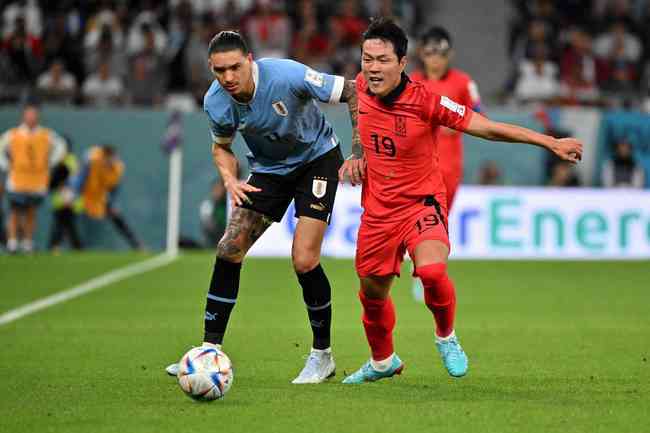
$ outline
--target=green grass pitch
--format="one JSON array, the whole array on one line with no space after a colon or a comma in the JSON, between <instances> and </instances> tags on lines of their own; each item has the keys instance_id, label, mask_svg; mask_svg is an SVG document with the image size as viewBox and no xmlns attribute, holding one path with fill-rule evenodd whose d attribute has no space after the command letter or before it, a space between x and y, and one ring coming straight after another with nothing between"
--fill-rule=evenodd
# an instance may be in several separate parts
<instances>
[{"instance_id":1,"label":"green grass pitch","mask_svg":"<svg viewBox=\"0 0 650 433\"><path fill-rule=\"evenodd\" d=\"M458 289L457 331L471 362L468 377L449 379L432 344L432 317L423 305L411 300L409 277L398 280L392 293L397 307L396 350L407 365L401 377L360 386L340 385L343 376L359 367L369 354L361 326L356 277L350 260L323 260L334 290L333 346L338 369L336 377L325 385L290 385L310 347L310 334L298 284L287 259L249 259L243 269L239 301L233 313L224 348L236 366L234 385L224 400L198 404L182 394L174 379L166 376L162 369L200 341L205 293L213 261L212 254L186 254L171 265L132 278L0 327L0 432L242 432L498 432L649 432L650 424L650 262L452 262L449 269ZM94 254L0 258L0 313L115 268L146 257L139 254Z\"/></svg>"}]
</instances>

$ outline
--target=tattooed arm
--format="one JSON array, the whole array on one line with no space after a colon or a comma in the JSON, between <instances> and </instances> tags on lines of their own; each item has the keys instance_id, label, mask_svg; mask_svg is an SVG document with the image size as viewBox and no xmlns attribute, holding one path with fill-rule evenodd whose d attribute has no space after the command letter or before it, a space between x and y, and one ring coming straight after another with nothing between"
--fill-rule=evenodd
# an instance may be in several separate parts
<instances>
[{"instance_id":1,"label":"tattooed arm","mask_svg":"<svg viewBox=\"0 0 650 433\"><path fill-rule=\"evenodd\" d=\"M224 185L231 197L234 206L239 206L244 202L249 201L246 192L258 192L262 190L239 180L237 175L238 171L238 162L231 148L231 142L214 142L212 147L212 151L214 162L224 182Z\"/></svg>"},{"instance_id":2,"label":"tattooed arm","mask_svg":"<svg viewBox=\"0 0 650 433\"><path fill-rule=\"evenodd\" d=\"M349 180L352 185L360 184L365 175L365 161L360 137L358 129L358 102L356 88L356 84L354 80L346 80L343 89L341 96L341 101L348 104L353 133L352 138L352 145L351 154L346 160L339 171L339 178L341 182Z\"/></svg>"}]
</instances>

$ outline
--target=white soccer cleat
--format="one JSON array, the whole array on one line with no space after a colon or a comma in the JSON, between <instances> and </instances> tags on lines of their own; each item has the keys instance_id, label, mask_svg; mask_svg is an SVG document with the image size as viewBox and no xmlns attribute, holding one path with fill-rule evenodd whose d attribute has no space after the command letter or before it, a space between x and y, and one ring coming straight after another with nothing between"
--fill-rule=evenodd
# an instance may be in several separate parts
<instances>
[{"instance_id":1,"label":"white soccer cleat","mask_svg":"<svg viewBox=\"0 0 650 433\"><path fill-rule=\"evenodd\" d=\"M166 373L171 376L178 376L179 369L179 365L178 363L174 363L172 364L171 364L165 368Z\"/></svg>"},{"instance_id":2,"label":"white soccer cleat","mask_svg":"<svg viewBox=\"0 0 650 433\"><path fill-rule=\"evenodd\" d=\"M291 382L294 384L312 384L321 383L335 375L335 364L331 349L320 350L312 349L307 359L305 366L298 376Z\"/></svg>"}]
</instances>

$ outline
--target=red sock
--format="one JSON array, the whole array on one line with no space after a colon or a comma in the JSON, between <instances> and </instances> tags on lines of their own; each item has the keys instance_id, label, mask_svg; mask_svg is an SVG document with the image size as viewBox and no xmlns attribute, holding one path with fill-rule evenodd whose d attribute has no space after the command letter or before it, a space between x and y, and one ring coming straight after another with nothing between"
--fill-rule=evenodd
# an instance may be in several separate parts
<instances>
[{"instance_id":1,"label":"red sock","mask_svg":"<svg viewBox=\"0 0 650 433\"><path fill-rule=\"evenodd\" d=\"M456 301L455 289L453 283L448 277L446 270L446 264L436 263L416 268L416 274L422 281L424 288L424 294L425 302L429 309L433 313L436 325L436 335L440 337L446 337L450 335L454 328Z\"/></svg>"},{"instance_id":2,"label":"red sock","mask_svg":"<svg viewBox=\"0 0 650 433\"><path fill-rule=\"evenodd\" d=\"M362 318L367 339L370 346L373 360L379 361L388 358L394 351L392 334L395 324L396 319L394 305L390 296L384 300L367 298L360 290L359 295L364 310Z\"/></svg>"}]
</instances>

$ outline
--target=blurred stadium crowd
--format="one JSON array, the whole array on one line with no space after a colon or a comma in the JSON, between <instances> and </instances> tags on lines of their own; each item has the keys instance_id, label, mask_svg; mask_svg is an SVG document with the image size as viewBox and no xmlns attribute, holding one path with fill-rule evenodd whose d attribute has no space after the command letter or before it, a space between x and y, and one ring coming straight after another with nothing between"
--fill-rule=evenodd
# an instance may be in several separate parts
<instances>
[{"instance_id":1,"label":"blurred stadium crowd","mask_svg":"<svg viewBox=\"0 0 650 433\"><path fill-rule=\"evenodd\" d=\"M313 0L64 0L55 2L42 0L1 0L0 103L20 102L34 96L45 102L105 107L125 105L163 108L169 99L191 108L199 104L211 77L205 65L207 44L212 36L221 29L236 28L246 33L256 57L290 57L324 71L352 77L358 70L358 42L370 16L395 16L411 35L416 36L424 30L428 12L436 2L410 0L359 0L337 1ZM574 105L643 107L650 112L650 0L510 0L514 15L510 23L507 47L511 62L511 72L505 84L506 95L516 102L549 102Z\"/></svg>"},{"instance_id":2,"label":"blurred stadium crowd","mask_svg":"<svg viewBox=\"0 0 650 433\"><path fill-rule=\"evenodd\" d=\"M360 35L367 24L367 17L377 15L396 16L411 33L420 23L422 2L401 0L349 0L345 1L301 0L295 1L273 0L67 0L55 1L20 0L0 2L2 43L0 53L0 103L20 102L36 96L42 102L102 107L128 105L146 107L164 107L171 102L189 107L201 106L202 97L212 78L206 65L208 41L219 30L236 28L244 31L256 57L290 57L323 71L353 76L357 73Z\"/></svg>"},{"instance_id":3,"label":"blurred stadium crowd","mask_svg":"<svg viewBox=\"0 0 650 433\"><path fill-rule=\"evenodd\" d=\"M511 0L516 15L510 23L508 49L512 66L512 72L506 84L507 93L519 101L546 101L566 104L634 108L641 107L650 112L650 0Z\"/></svg>"}]
</instances>

